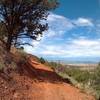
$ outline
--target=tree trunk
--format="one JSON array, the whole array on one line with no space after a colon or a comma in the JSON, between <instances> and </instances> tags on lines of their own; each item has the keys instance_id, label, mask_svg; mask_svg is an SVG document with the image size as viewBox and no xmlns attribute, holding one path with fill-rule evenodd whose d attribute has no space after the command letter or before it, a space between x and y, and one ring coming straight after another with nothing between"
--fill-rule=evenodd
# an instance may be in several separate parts
<instances>
[{"instance_id":1,"label":"tree trunk","mask_svg":"<svg viewBox=\"0 0 100 100\"><path fill-rule=\"evenodd\" d=\"M10 52L11 48L12 41L12 37L13 36L9 35L7 40L6 47L7 51Z\"/></svg>"}]
</instances>

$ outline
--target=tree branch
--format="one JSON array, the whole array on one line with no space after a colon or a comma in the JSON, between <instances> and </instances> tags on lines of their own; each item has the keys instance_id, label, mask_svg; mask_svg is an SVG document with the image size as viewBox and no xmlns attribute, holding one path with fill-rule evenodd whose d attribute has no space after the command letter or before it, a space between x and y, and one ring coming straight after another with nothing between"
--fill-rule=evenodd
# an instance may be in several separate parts
<instances>
[{"instance_id":1,"label":"tree branch","mask_svg":"<svg viewBox=\"0 0 100 100\"><path fill-rule=\"evenodd\" d=\"M15 45L19 46L22 45L28 45L33 47L34 46L29 43L16 43Z\"/></svg>"}]
</instances>

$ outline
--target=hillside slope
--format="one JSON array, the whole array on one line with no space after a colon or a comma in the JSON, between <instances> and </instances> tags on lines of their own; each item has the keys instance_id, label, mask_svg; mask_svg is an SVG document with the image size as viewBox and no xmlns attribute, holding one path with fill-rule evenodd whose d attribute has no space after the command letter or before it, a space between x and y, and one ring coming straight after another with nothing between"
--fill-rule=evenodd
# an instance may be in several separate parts
<instances>
[{"instance_id":1,"label":"hillside slope","mask_svg":"<svg viewBox=\"0 0 100 100\"><path fill-rule=\"evenodd\" d=\"M22 60L18 54L17 55L11 54L8 55L6 51L5 52L3 48L0 44L0 67L4 66L6 67L1 70L0 71L0 100L95 100L93 96L90 96L84 93L83 93L78 89L71 85L69 81L67 80L62 79L61 77L56 74L53 70L46 66L37 62L36 57L34 60L34 57L30 55L29 55L27 59ZM12 66L13 68L13 69L11 68Z\"/></svg>"},{"instance_id":2,"label":"hillside slope","mask_svg":"<svg viewBox=\"0 0 100 100\"><path fill-rule=\"evenodd\" d=\"M41 81L38 81L33 83L33 100L96 100L93 97L83 93L78 89L65 82L66 80L61 79L55 72L46 66L43 65L36 62L31 59L33 58L31 58L29 63L31 64L31 68L32 66L34 70L35 67L36 73L35 71L36 81L37 79Z\"/></svg>"}]
</instances>

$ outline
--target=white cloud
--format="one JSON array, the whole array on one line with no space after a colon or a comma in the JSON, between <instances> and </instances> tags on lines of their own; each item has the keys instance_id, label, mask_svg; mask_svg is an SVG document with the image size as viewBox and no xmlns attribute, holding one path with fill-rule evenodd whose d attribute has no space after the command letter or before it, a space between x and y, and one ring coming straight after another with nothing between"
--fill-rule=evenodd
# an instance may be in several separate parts
<instances>
[{"instance_id":1,"label":"white cloud","mask_svg":"<svg viewBox=\"0 0 100 100\"><path fill-rule=\"evenodd\" d=\"M70 30L74 28L74 26L70 20L69 19L62 16L51 13L48 17L47 20L49 26L49 30L46 32L48 37L60 36L64 34L65 32Z\"/></svg>"},{"instance_id":2,"label":"white cloud","mask_svg":"<svg viewBox=\"0 0 100 100\"><path fill-rule=\"evenodd\" d=\"M55 19L65 19L65 17L51 13L49 14L51 15L49 15L47 20L50 21L55 21Z\"/></svg>"},{"instance_id":3,"label":"white cloud","mask_svg":"<svg viewBox=\"0 0 100 100\"><path fill-rule=\"evenodd\" d=\"M60 15L55 15L57 14L50 13L50 14L47 19L48 24L49 26L49 30L45 33L48 33L46 35L47 37L51 37L62 36L64 33L69 31L75 28L78 28L79 26L82 27L86 26L89 27L93 27L94 25L91 19L87 18L83 18L81 17L77 19L70 19Z\"/></svg>"},{"instance_id":4,"label":"white cloud","mask_svg":"<svg viewBox=\"0 0 100 100\"><path fill-rule=\"evenodd\" d=\"M78 19L73 21L74 24L78 26L94 26L91 20L86 18L80 18L82 17L78 18Z\"/></svg>"},{"instance_id":5,"label":"white cloud","mask_svg":"<svg viewBox=\"0 0 100 100\"><path fill-rule=\"evenodd\" d=\"M80 40L74 40L73 43L75 45L85 47L92 47L98 45L99 47L100 43L100 40L96 41L83 39L78 39Z\"/></svg>"},{"instance_id":6,"label":"white cloud","mask_svg":"<svg viewBox=\"0 0 100 100\"><path fill-rule=\"evenodd\" d=\"M28 51L26 52L31 52L31 53L44 56L48 56L61 57L88 57L86 56L91 57L99 57L100 55L100 39L95 40L91 40L79 38L78 39L74 39L69 41L70 42L65 42L61 45L51 44L46 45L41 43L37 46L39 47L35 47L32 51L32 47L31 50L29 48L24 50Z\"/></svg>"},{"instance_id":7,"label":"white cloud","mask_svg":"<svg viewBox=\"0 0 100 100\"><path fill-rule=\"evenodd\" d=\"M47 56L62 57L87 57L85 56L94 57L99 57L100 55L100 39L95 40L91 39L88 39L84 36L80 36L80 33L77 39L69 39L68 40L67 35L66 36L67 39L63 38L61 38L63 34L64 36L65 34L65 33L69 31L74 29L75 28L84 27L84 26L92 28L94 27L94 24L90 19L86 18L82 18L82 17L72 20L59 15L53 14L51 13L48 18L47 20L49 24L49 29L46 33L45 31L45 35L42 39L42 41L36 42L32 41L31 45L32 43L34 46L34 48L30 47L26 46L28 47L25 46L25 52L26 50L29 54L30 53L43 56ZM59 43L55 41L55 39L60 41ZM98 26L99 28L99 25ZM64 39L66 40L63 40Z\"/></svg>"}]
</instances>

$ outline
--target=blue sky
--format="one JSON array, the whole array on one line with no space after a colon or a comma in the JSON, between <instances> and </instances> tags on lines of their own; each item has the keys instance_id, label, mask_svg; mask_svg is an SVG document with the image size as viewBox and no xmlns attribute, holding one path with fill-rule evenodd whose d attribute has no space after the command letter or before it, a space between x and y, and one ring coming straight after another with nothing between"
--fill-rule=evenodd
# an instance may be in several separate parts
<instances>
[{"instance_id":1,"label":"blue sky","mask_svg":"<svg viewBox=\"0 0 100 100\"><path fill-rule=\"evenodd\" d=\"M88 17L97 19L98 18L99 20L100 12L100 0L58 0L60 1L60 5L58 9L56 9L55 13L61 15L65 16L66 17L73 18L82 17L80 16L84 17Z\"/></svg>"},{"instance_id":2,"label":"blue sky","mask_svg":"<svg viewBox=\"0 0 100 100\"><path fill-rule=\"evenodd\" d=\"M38 41L31 41L31 45L32 43L34 46L34 48L26 46L25 47L25 51L27 51L27 52L38 56L41 57L41 56L47 59L53 60L57 60L74 61L72 60L78 61L76 60L83 61L87 61L85 60L92 61L100 61L100 0L59 0L60 4L58 8L54 11L50 12L50 14L47 19L47 21L49 25L49 30L45 32L41 40L42 41L36 42Z\"/></svg>"}]
</instances>

